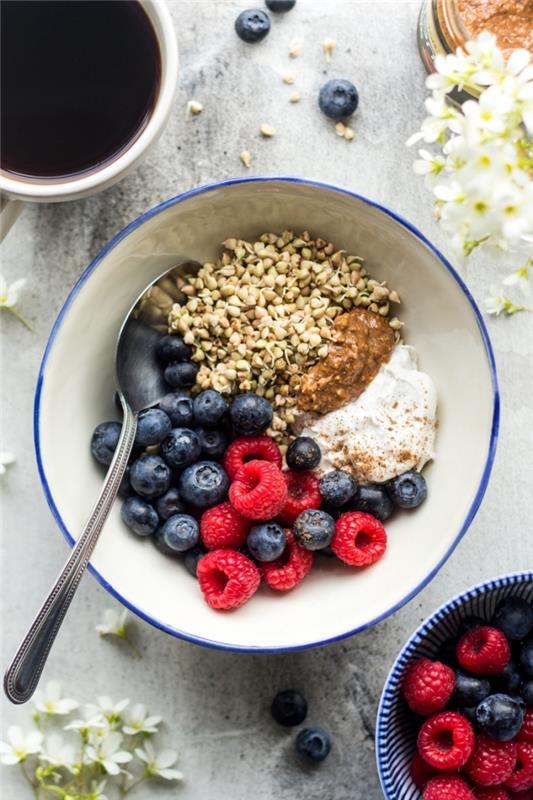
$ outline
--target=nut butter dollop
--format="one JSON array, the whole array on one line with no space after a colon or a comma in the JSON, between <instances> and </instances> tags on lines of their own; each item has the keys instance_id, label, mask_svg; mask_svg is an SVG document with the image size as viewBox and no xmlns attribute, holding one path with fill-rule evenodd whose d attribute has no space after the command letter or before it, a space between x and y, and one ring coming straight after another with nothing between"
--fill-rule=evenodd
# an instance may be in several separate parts
<instances>
[{"instance_id":1,"label":"nut butter dollop","mask_svg":"<svg viewBox=\"0 0 533 800\"><path fill-rule=\"evenodd\" d=\"M377 374L382 364L389 360L394 344L394 333L385 318L364 308L358 308L338 317L332 328L332 334L327 356L313 366L303 378L298 398L298 406L300 410L326 413L340 407L360 395Z\"/></svg>"},{"instance_id":2,"label":"nut butter dollop","mask_svg":"<svg viewBox=\"0 0 533 800\"><path fill-rule=\"evenodd\" d=\"M524 48L533 53L533 0L457 0L457 9L465 27L471 35L476 36L485 29L495 34L499 46L508 54L515 48Z\"/></svg>"}]
</instances>

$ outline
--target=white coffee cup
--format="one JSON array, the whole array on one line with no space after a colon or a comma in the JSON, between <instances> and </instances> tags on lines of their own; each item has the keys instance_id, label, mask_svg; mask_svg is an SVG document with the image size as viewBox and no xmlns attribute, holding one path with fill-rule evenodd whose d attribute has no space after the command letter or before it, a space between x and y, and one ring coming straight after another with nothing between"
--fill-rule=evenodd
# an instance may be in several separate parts
<instances>
[{"instance_id":1,"label":"white coffee cup","mask_svg":"<svg viewBox=\"0 0 533 800\"><path fill-rule=\"evenodd\" d=\"M0 242L4 238L26 202L59 202L79 199L110 187L138 165L161 134L171 111L178 79L178 48L171 14L164 0L139 0L153 26L159 46L161 61L161 76L158 94L149 120L142 132L114 159L91 171L63 180L59 179L33 181L13 176L0 170Z\"/></svg>"}]
</instances>

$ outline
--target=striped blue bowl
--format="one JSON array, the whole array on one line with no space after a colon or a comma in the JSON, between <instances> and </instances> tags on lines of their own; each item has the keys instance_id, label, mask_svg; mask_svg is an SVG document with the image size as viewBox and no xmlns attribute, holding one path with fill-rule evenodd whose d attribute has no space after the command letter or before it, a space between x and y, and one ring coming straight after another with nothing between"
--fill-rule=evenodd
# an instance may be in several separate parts
<instances>
[{"instance_id":1,"label":"striped blue bowl","mask_svg":"<svg viewBox=\"0 0 533 800\"><path fill-rule=\"evenodd\" d=\"M445 641L457 635L462 620L473 615L489 620L498 602L510 595L520 596L533 603L533 572L523 572L495 578L485 583L473 587L449 601L424 621L411 637L398 656L387 678L379 705L376 729L376 752L377 766L384 795L387 800L416 800L422 796L410 776L410 764L416 748L416 729L411 715L401 695L401 685L407 669L413 662L422 657L435 658L440 648Z\"/></svg>"}]
</instances>

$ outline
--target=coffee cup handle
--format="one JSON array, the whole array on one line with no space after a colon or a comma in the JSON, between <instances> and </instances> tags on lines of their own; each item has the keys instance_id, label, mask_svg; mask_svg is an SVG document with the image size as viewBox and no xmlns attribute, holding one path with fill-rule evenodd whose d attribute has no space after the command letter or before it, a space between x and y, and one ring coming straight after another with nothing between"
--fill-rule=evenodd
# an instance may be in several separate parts
<instances>
[{"instance_id":1,"label":"coffee cup handle","mask_svg":"<svg viewBox=\"0 0 533 800\"><path fill-rule=\"evenodd\" d=\"M24 201L10 199L4 195L0 195L0 243L1 243L21 213L25 205Z\"/></svg>"}]
</instances>

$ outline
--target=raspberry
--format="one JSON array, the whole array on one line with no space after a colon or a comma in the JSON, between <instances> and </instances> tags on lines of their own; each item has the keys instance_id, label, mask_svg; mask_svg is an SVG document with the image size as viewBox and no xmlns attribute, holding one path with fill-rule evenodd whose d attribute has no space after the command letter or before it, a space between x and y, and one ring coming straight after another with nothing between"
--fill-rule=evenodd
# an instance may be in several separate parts
<instances>
[{"instance_id":1,"label":"raspberry","mask_svg":"<svg viewBox=\"0 0 533 800\"><path fill-rule=\"evenodd\" d=\"M517 741L525 742L533 744L533 706L526 709L522 726L516 738Z\"/></svg>"},{"instance_id":2,"label":"raspberry","mask_svg":"<svg viewBox=\"0 0 533 800\"><path fill-rule=\"evenodd\" d=\"M510 794L502 787L482 787L474 786L472 789L476 800L510 800Z\"/></svg>"},{"instance_id":3,"label":"raspberry","mask_svg":"<svg viewBox=\"0 0 533 800\"><path fill-rule=\"evenodd\" d=\"M454 671L440 662L424 658L417 661L409 668L404 679L402 689L404 697L413 712L423 715L429 715L443 709L449 700L454 689L455 681Z\"/></svg>"},{"instance_id":4,"label":"raspberry","mask_svg":"<svg viewBox=\"0 0 533 800\"><path fill-rule=\"evenodd\" d=\"M223 464L226 471L231 480L234 479L238 471L243 465L251 460L264 460L275 464L280 470L282 463L282 455L278 446L274 440L267 436L241 437L234 440L227 448L224 457Z\"/></svg>"},{"instance_id":5,"label":"raspberry","mask_svg":"<svg viewBox=\"0 0 533 800\"><path fill-rule=\"evenodd\" d=\"M413 781L419 790L425 786L429 779L435 775L435 770L427 764L417 751L415 752L410 767L410 774Z\"/></svg>"},{"instance_id":6,"label":"raspberry","mask_svg":"<svg viewBox=\"0 0 533 800\"><path fill-rule=\"evenodd\" d=\"M424 722L420 729L417 742L419 753L430 766L442 770L456 770L463 766L469 759L474 748L475 737L473 729L469 721L463 716L457 712L445 711L430 718Z\"/></svg>"},{"instance_id":7,"label":"raspberry","mask_svg":"<svg viewBox=\"0 0 533 800\"><path fill-rule=\"evenodd\" d=\"M251 522L240 515L229 502L224 502L207 510L202 514L200 522L200 531L203 544L210 550L223 548L230 549L238 549L244 545L251 526Z\"/></svg>"},{"instance_id":8,"label":"raspberry","mask_svg":"<svg viewBox=\"0 0 533 800\"><path fill-rule=\"evenodd\" d=\"M423 800L475 800L474 795L465 781L458 777L453 775L444 775L430 779L425 788L422 795Z\"/></svg>"},{"instance_id":9,"label":"raspberry","mask_svg":"<svg viewBox=\"0 0 533 800\"><path fill-rule=\"evenodd\" d=\"M265 562L262 566L263 578L270 588L280 591L287 591L299 584L311 569L313 561L313 552L300 547L296 541L292 531L286 529L287 544L284 552L281 557L271 562Z\"/></svg>"},{"instance_id":10,"label":"raspberry","mask_svg":"<svg viewBox=\"0 0 533 800\"><path fill-rule=\"evenodd\" d=\"M229 499L234 508L246 518L256 520L270 520L279 513L287 498L287 487L281 471L275 464L265 461L253 460L244 464L238 471L229 489Z\"/></svg>"},{"instance_id":11,"label":"raspberry","mask_svg":"<svg viewBox=\"0 0 533 800\"><path fill-rule=\"evenodd\" d=\"M201 590L207 603L211 608L225 610L237 608L249 600L256 591L260 583L260 574L255 564L241 553L226 549L212 550L199 560L197 568L197 576Z\"/></svg>"},{"instance_id":12,"label":"raspberry","mask_svg":"<svg viewBox=\"0 0 533 800\"><path fill-rule=\"evenodd\" d=\"M504 634L497 628L482 626L466 632L460 639L457 645L456 653L460 666L475 675L497 675L501 673L510 660L510 647Z\"/></svg>"},{"instance_id":13,"label":"raspberry","mask_svg":"<svg viewBox=\"0 0 533 800\"><path fill-rule=\"evenodd\" d=\"M284 525L292 525L298 515L303 511L309 509L319 509L322 502L322 497L319 490L319 482L317 477L310 471L296 472L284 469L283 474L286 482L288 493L287 499L277 519Z\"/></svg>"},{"instance_id":14,"label":"raspberry","mask_svg":"<svg viewBox=\"0 0 533 800\"><path fill-rule=\"evenodd\" d=\"M511 776L505 782L505 786L513 792L518 791L533 789L533 744L525 742L516 742L516 749L517 758L515 768Z\"/></svg>"},{"instance_id":15,"label":"raspberry","mask_svg":"<svg viewBox=\"0 0 533 800\"><path fill-rule=\"evenodd\" d=\"M358 512L349 512L342 515L336 523L336 528L331 545L332 550L341 560L350 565L359 567L371 565L383 555L386 549L387 535L384 527L377 519L369 514Z\"/></svg>"},{"instance_id":16,"label":"raspberry","mask_svg":"<svg viewBox=\"0 0 533 800\"><path fill-rule=\"evenodd\" d=\"M504 783L511 775L515 767L517 754L516 745L511 742L501 742L495 741L483 735L479 735L476 740L473 753L465 768L465 773L476 783L483 786L494 786Z\"/></svg>"}]
</instances>

